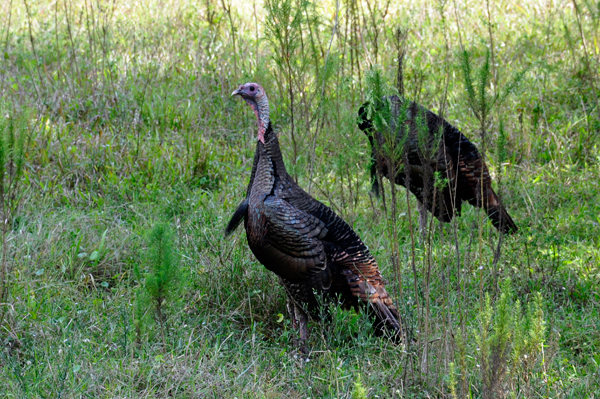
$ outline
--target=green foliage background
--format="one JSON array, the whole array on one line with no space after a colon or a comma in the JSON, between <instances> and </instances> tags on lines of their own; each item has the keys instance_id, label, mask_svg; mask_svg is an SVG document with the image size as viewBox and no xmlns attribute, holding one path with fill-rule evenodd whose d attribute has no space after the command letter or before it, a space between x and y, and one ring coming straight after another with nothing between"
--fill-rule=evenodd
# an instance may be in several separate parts
<instances>
[{"instance_id":1,"label":"green foliage background","mask_svg":"<svg viewBox=\"0 0 600 399\"><path fill-rule=\"evenodd\" d=\"M167 0L161 1L11 0L0 3L0 90L3 137L13 133L24 150L19 185L2 196L4 286L9 288L2 310L0 386L7 397L139 397L308 398L389 397L597 397L600 357L600 150L600 5L592 0L404 1L329 1L275 0L252 2ZM304 360L293 345L296 337L285 312L285 296L275 277L254 259L241 232L224 241L223 229L238 202L243 198L252 163L256 127L253 112L229 93L246 81L258 82L266 88L288 168L300 185L347 220L372 250L415 338L415 344L399 347L373 336L365 317L336 309L330 322L311 324L311 354ZM501 195L520 232L502 241L500 257L494 262L499 236L482 214L467 206L458 220L443 227L433 222L430 241L414 243L409 226L416 228L414 200L395 187L398 201L385 204L369 195L369 143L356 126L356 112L366 97L365 76L372 66L379 65L390 87L395 87L398 48L395 29L405 32L404 84L406 96L443 115L482 148ZM164 302L165 331L150 317L140 317L139 294L148 257L147 233L157 220L167 220L173 231L173 250L183 277ZM472 98L492 98L484 124L474 111ZM464 49L476 83L465 82ZM491 382L490 366L503 367L499 382ZM478 74L487 63L490 76L482 88Z\"/></svg>"}]
</instances>

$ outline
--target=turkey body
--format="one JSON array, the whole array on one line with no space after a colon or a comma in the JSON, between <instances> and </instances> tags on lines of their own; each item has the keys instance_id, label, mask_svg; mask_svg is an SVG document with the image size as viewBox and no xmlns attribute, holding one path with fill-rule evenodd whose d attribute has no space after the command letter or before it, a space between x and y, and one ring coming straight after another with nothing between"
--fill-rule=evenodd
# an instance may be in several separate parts
<instances>
[{"instance_id":1,"label":"turkey body","mask_svg":"<svg viewBox=\"0 0 600 399\"><path fill-rule=\"evenodd\" d=\"M245 199L239 206L226 229L226 234L231 233L243 219L250 249L257 259L269 270L277 274L288 295L288 309L295 325L299 322L301 340L305 341L307 336L306 324L308 315L318 318L321 313L319 309L320 297L326 302L340 302L344 308L358 308L360 303L368 304L378 329L386 329L398 338L402 332L400 318L391 298L385 289L383 280L375 260L365 245L351 228L329 208L313 198L295 183L287 173L281 154L277 136L273 130L269 119L263 115L268 105L256 106L241 94L256 112L259 125L259 134L250 181ZM254 85L256 91L263 89L253 83L248 83L236 91L249 91L249 85ZM267 100L265 95L257 101Z\"/></svg>"},{"instance_id":2,"label":"turkey body","mask_svg":"<svg viewBox=\"0 0 600 399\"><path fill-rule=\"evenodd\" d=\"M368 111L369 103L365 103L360 107L358 125L369 138L372 148L372 164L371 171L375 192L379 191L374 173L379 173L398 184L407 187L427 209L440 221L450 222L455 215L460 215L463 202L467 202L476 207L484 208L493 225L503 233L512 233L519 230L492 188L492 181L487 167L475 145L468 140L460 131L438 115L413 102L406 104L397 96L391 96L383 99L381 106L390 106L390 126L397 143L405 137L405 154L393 164L383 150L386 144L384 135L375 129ZM447 184L435 187L436 173L439 179L444 179ZM396 122L403 111L405 114L399 127Z\"/></svg>"}]
</instances>

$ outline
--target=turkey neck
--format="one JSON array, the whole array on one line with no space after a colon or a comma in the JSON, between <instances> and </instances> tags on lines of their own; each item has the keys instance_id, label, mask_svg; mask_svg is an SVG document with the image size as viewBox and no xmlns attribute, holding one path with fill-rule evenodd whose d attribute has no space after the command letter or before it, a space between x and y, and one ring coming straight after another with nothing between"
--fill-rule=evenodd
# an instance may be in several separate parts
<instances>
[{"instance_id":1,"label":"turkey neck","mask_svg":"<svg viewBox=\"0 0 600 399\"><path fill-rule=\"evenodd\" d=\"M268 102L266 95L256 103L250 105L255 112L258 124L258 138L254 163L249 186L249 194L259 194L268 195L273 193L273 189L277 183L288 176L283 160L277 135L274 131L270 120Z\"/></svg>"}]
</instances>

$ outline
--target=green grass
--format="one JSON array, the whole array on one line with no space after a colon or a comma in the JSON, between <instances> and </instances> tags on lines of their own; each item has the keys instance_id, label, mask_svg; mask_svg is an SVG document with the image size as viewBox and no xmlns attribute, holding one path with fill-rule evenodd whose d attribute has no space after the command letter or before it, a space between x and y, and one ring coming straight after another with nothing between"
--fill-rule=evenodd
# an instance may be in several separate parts
<instances>
[{"instance_id":1,"label":"green grass","mask_svg":"<svg viewBox=\"0 0 600 399\"><path fill-rule=\"evenodd\" d=\"M527 309L541 293L544 326L543 343L517 359L507 358L498 396L596 398L600 364L600 108L600 9L592 1L524 2L505 0L490 3L490 19L485 2L389 2L359 2L327 2L322 6L287 2L303 11L286 27L280 15L268 15L262 3L173 1L133 2L31 1L0 4L0 108L3 118L13 118L25 138L25 157L20 186L13 197L2 195L2 204L20 203L13 213L3 209L8 296L2 305L0 386L5 397L179 397L251 398L450 397L487 397L482 359L493 359L478 346L483 320L491 334L513 325L514 334L499 333L512 354L527 328ZM225 241L222 231L247 188L255 143L255 114L229 94L239 83L261 82L269 96L286 163L300 185L347 220L372 250L416 342L405 348L375 337L366 317L334 308L331 322L311 323L310 356L303 358L294 343L298 338L285 311L285 296L275 277L254 259L241 230ZM455 224L440 226L434 221L430 243L415 242L415 273L412 268L411 222L416 229L416 202L398 187L397 221L391 215L387 182L387 204L369 197L369 150L366 138L356 127L356 112L365 98L365 74L377 63L392 87L396 73L395 27L407 30L405 69L406 95L444 116L480 146L480 122L471 111L461 63L462 49L469 50L475 74L490 48L489 19L494 46L488 95L502 94L520 73L519 85L491 108L486 139L486 158L506 206L521 231L503 239L499 264L493 263L499 235L482 214L467 206ZM173 247L181 274L175 294L164 302L164 337L151 309L138 299L148 271L148 233L157 222L166 222L173 231ZM509 277L512 289L500 289Z\"/></svg>"}]
</instances>

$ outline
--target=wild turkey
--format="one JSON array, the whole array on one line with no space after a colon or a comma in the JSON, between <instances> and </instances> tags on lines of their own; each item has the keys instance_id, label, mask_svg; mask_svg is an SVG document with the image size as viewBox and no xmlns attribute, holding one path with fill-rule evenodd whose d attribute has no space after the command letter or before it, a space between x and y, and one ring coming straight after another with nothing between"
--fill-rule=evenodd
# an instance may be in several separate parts
<instances>
[{"instance_id":1,"label":"wild turkey","mask_svg":"<svg viewBox=\"0 0 600 399\"><path fill-rule=\"evenodd\" d=\"M339 301L347 308L358 308L359 303L368 304L375 319L375 326L379 332L387 329L395 339L401 340L402 330L399 314L386 290L375 259L351 227L326 206L314 199L297 185L288 174L283 161L277 136L270 122L268 98L263 88L255 83L246 83L234 91L232 95L240 95L250 106L256 115L258 124L258 138L250 180L244 201L239 205L226 228L225 234L230 235L243 220L250 249L259 261L269 270L277 274L288 295L288 309L294 328L299 328L303 351L308 337L307 325L308 317L319 318L319 295L327 302Z\"/></svg>"},{"instance_id":2,"label":"wild turkey","mask_svg":"<svg viewBox=\"0 0 600 399\"><path fill-rule=\"evenodd\" d=\"M377 173L390 178L390 170L391 160L382 149L389 147L383 134L375 130L373 122L375 113L386 119L397 144L405 138L405 153L399 157L394 166L395 174L395 183L405 186L417 197L419 204L434 214L439 221L450 222L454 215L460 215L463 201L485 209L494 226L503 233L512 233L517 231L517 226L511 218L493 189L488 169L476 147L456 128L436 114L413 102L406 104L397 96L390 96L374 106L368 102L363 104L359 110L358 126L368 136L372 149L371 176L373 180L373 191L378 192ZM447 179L445 186L434 188L437 173L438 180ZM400 132L396 125L400 121L405 128ZM421 146L419 142L419 131L424 132L421 136ZM406 117L399 118L403 111Z\"/></svg>"}]
</instances>

